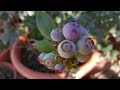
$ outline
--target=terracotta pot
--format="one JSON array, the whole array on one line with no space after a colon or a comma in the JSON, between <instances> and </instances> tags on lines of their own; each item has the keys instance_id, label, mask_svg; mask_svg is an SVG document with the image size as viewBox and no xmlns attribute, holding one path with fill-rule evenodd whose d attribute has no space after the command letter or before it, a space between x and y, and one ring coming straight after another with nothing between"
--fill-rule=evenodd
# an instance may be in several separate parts
<instances>
[{"instance_id":1,"label":"terracotta pot","mask_svg":"<svg viewBox=\"0 0 120 90\"><path fill-rule=\"evenodd\" d=\"M18 72L22 75L28 79L65 79L66 77L66 73L53 74L47 73L39 72L32 70L29 68L28 68L24 65L23 64L21 61L21 48L18 48L24 43L25 39L18 39L13 45L13 47L11 51L11 59L12 63ZM97 64L96 62L97 60L100 61L98 58L94 58L92 57L96 54L92 54L92 56L90 60L81 66L80 65L79 71L74 75L76 75L76 79L82 78L88 74L93 70L96 72L102 70L102 69L106 69L105 66L107 62L106 60L101 60L101 64ZM67 79L69 79L68 77Z\"/></svg>"},{"instance_id":2,"label":"terracotta pot","mask_svg":"<svg viewBox=\"0 0 120 90\"><path fill-rule=\"evenodd\" d=\"M0 62L0 68L2 68L12 71L13 75L13 79L17 79L17 73L15 69L12 64L11 64L7 62Z\"/></svg>"},{"instance_id":3,"label":"terracotta pot","mask_svg":"<svg viewBox=\"0 0 120 90\"><path fill-rule=\"evenodd\" d=\"M6 61L10 62L10 49L6 49L2 51L0 51L0 63L2 61Z\"/></svg>"},{"instance_id":4,"label":"terracotta pot","mask_svg":"<svg viewBox=\"0 0 120 90\"><path fill-rule=\"evenodd\" d=\"M111 62L108 60L103 56L102 55L101 53L96 50L91 56L89 60L87 61L89 62L87 62L79 68L79 70L76 74L76 79L85 78L92 76L90 75L96 75L94 74L98 73L102 71L105 71L107 69L111 66Z\"/></svg>"},{"instance_id":5,"label":"terracotta pot","mask_svg":"<svg viewBox=\"0 0 120 90\"><path fill-rule=\"evenodd\" d=\"M112 34L109 34L108 37L109 42L110 41L114 48L115 49L119 51L120 51L120 47L118 46L120 46L120 42L117 42L115 38L115 36L114 38Z\"/></svg>"}]
</instances>

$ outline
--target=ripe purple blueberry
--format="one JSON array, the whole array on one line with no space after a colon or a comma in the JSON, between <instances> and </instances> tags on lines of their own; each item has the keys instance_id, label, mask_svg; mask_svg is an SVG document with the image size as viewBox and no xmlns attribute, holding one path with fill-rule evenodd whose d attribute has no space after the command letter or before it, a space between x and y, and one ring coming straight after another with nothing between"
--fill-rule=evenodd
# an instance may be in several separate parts
<instances>
[{"instance_id":1,"label":"ripe purple blueberry","mask_svg":"<svg viewBox=\"0 0 120 90\"><path fill-rule=\"evenodd\" d=\"M54 69L55 65L54 66L55 62L54 57L57 55L55 54L51 52L51 53L46 54L43 61L44 61L44 65L48 68L50 69Z\"/></svg>"},{"instance_id":2,"label":"ripe purple blueberry","mask_svg":"<svg viewBox=\"0 0 120 90\"><path fill-rule=\"evenodd\" d=\"M60 73L62 72L65 67L63 64L56 64L55 67L55 72Z\"/></svg>"},{"instance_id":3,"label":"ripe purple blueberry","mask_svg":"<svg viewBox=\"0 0 120 90\"><path fill-rule=\"evenodd\" d=\"M59 55L64 58L69 58L73 57L76 53L76 45L74 44L75 43L69 40L64 40L60 42L57 48L58 50Z\"/></svg>"},{"instance_id":4,"label":"ripe purple blueberry","mask_svg":"<svg viewBox=\"0 0 120 90\"><path fill-rule=\"evenodd\" d=\"M63 34L66 39L70 40L75 41L79 39L83 33L83 31L80 27L79 23L75 22L69 22L66 24L65 25L62 30L63 30Z\"/></svg>"},{"instance_id":5,"label":"ripe purple blueberry","mask_svg":"<svg viewBox=\"0 0 120 90\"><path fill-rule=\"evenodd\" d=\"M62 30L57 28L58 29L53 29L50 34L51 37L53 41L57 41L57 42L62 40L63 36Z\"/></svg>"},{"instance_id":6,"label":"ripe purple blueberry","mask_svg":"<svg viewBox=\"0 0 120 90\"><path fill-rule=\"evenodd\" d=\"M94 49L94 43L92 39L87 36L84 36L82 37L76 42L77 50L80 54L87 55L91 53Z\"/></svg>"}]
</instances>

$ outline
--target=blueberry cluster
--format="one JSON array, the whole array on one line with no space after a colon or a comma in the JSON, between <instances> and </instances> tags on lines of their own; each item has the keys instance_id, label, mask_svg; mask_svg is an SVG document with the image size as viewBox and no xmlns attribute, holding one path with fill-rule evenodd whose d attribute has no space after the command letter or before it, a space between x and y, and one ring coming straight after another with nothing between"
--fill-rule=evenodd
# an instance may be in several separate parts
<instances>
[{"instance_id":1,"label":"blueberry cluster","mask_svg":"<svg viewBox=\"0 0 120 90\"><path fill-rule=\"evenodd\" d=\"M75 21L71 21L73 22L69 22L64 25L62 29L57 28L52 30L50 34L51 37L54 42L57 42L57 46L56 51L55 51L48 53L41 53L38 58L38 61L42 64L43 64L48 68L54 70L56 71L54 72L65 72L69 71L74 67L80 62L83 63L87 61L89 59L90 55L94 50L94 43L93 41L89 36L88 30L87 30L77 22Z\"/></svg>"}]
</instances>

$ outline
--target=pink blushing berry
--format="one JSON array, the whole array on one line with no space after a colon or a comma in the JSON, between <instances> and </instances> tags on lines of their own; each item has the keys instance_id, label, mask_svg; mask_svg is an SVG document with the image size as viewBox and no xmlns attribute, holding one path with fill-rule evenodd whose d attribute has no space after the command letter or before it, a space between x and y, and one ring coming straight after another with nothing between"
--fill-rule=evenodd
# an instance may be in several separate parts
<instances>
[{"instance_id":1,"label":"pink blushing berry","mask_svg":"<svg viewBox=\"0 0 120 90\"><path fill-rule=\"evenodd\" d=\"M55 72L60 73L63 71L64 67L64 65L60 64L56 64L55 67Z\"/></svg>"}]
</instances>

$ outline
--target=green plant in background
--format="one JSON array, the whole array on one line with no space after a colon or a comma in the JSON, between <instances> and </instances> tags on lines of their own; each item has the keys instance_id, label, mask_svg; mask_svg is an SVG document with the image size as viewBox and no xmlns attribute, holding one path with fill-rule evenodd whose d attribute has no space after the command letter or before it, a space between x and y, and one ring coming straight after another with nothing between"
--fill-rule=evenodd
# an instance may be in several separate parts
<instances>
[{"instance_id":1,"label":"green plant in background","mask_svg":"<svg viewBox=\"0 0 120 90\"><path fill-rule=\"evenodd\" d=\"M2 41L6 46L8 43L9 42L15 40L19 37L18 36L15 30L5 29L4 28L4 33L0 36L0 40L2 40Z\"/></svg>"},{"instance_id":2,"label":"green plant in background","mask_svg":"<svg viewBox=\"0 0 120 90\"><path fill-rule=\"evenodd\" d=\"M42 40L43 38L42 34L40 33L38 27L37 28L36 17L36 12L34 11L19 11L18 14L19 18L24 22L24 25L18 29L20 29L20 32L18 32L23 34L24 33L29 33L29 35L33 38L37 39L38 40Z\"/></svg>"},{"instance_id":3,"label":"green plant in background","mask_svg":"<svg viewBox=\"0 0 120 90\"><path fill-rule=\"evenodd\" d=\"M0 25L0 29L3 30L1 34L0 35L0 44L1 42L0 46L1 44L0 48L3 50L2 46L3 47L5 47L3 48L8 47L9 47L11 43L12 42L18 38L18 35L16 31L16 27L14 23L13 24L14 18L12 16L13 12L1 11L0 14L0 18L1 24Z\"/></svg>"}]
</instances>

